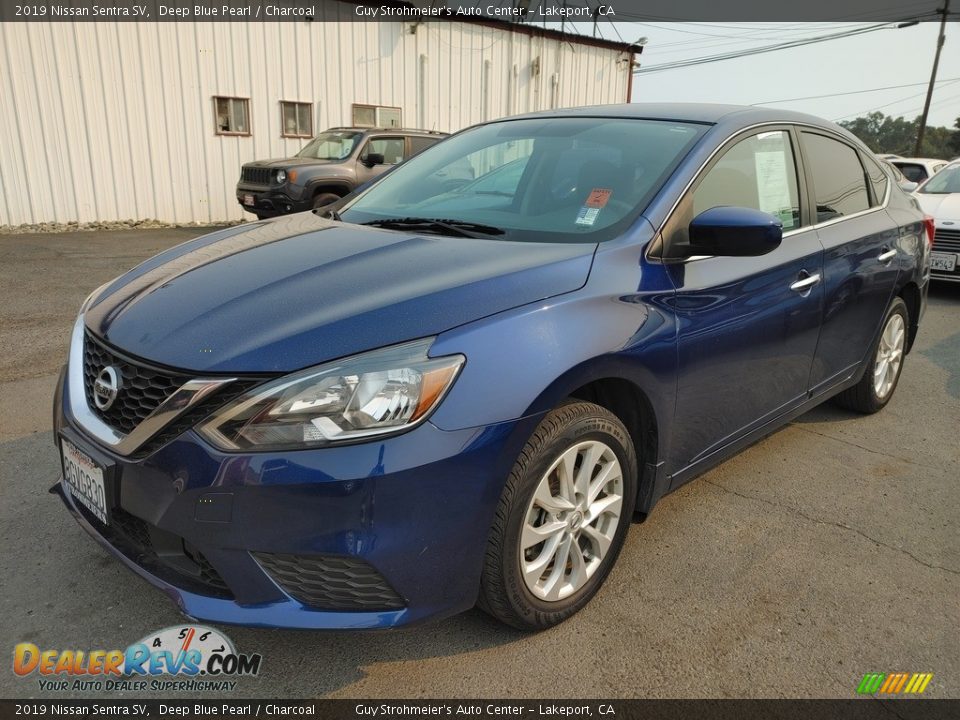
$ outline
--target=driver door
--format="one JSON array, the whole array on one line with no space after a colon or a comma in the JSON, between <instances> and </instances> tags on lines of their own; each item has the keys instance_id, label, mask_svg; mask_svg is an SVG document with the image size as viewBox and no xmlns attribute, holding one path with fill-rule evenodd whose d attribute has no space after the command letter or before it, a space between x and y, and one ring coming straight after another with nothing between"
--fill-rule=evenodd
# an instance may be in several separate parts
<instances>
[{"instance_id":1,"label":"driver door","mask_svg":"<svg viewBox=\"0 0 960 720\"><path fill-rule=\"evenodd\" d=\"M774 251L760 257L690 257L666 262L676 291L673 301L678 326L678 387L671 455L672 475L683 472L756 429L800 404L806 397L809 375L818 339L823 298L821 278L823 253L816 231L809 229L806 210L801 204L802 172L796 152L796 135L788 126L740 135L721 151L680 203L664 234L664 256L669 259L671 245L682 248L690 221L704 210L719 206L749 207L777 216L783 223L783 241Z\"/></svg>"}]
</instances>

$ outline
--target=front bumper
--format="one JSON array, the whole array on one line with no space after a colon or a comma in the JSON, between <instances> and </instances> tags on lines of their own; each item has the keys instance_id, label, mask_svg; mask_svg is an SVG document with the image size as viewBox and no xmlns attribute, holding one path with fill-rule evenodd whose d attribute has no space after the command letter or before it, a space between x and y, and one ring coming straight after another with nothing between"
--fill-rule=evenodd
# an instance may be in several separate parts
<instances>
[{"instance_id":1,"label":"front bumper","mask_svg":"<svg viewBox=\"0 0 960 720\"><path fill-rule=\"evenodd\" d=\"M58 388L55 412L57 432L108 468L114 492L110 526L105 526L73 498L62 481L54 488L81 526L130 569L167 594L187 616L200 620L258 626L301 628L387 628L443 617L469 608L475 603L488 532L506 474L539 417L447 433L427 422L411 432L381 441L325 449L278 453L231 454L219 452L190 430L144 459L134 460L113 454L87 437L70 412L68 395ZM322 586L331 576L316 573L316 562L333 567L337 602L305 601L290 580L303 566L307 585ZM363 603L351 606L351 585L363 586L378 578L395 595L380 606L365 593ZM299 558L284 575L275 569L291 557ZM357 574L339 569L358 566L371 569Z\"/></svg>"},{"instance_id":2,"label":"front bumper","mask_svg":"<svg viewBox=\"0 0 960 720\"><path fill-rule=\"evenodd\" d=\"M261 218L273 217L292 213L301 212L311 209L310 201L294 197L278 189L265 189L261 187L246 186L241 184L236 187L237 201L245 211L257 214ZM247 201L252 199L252 204Z\"/></svg>"}]
</instances>

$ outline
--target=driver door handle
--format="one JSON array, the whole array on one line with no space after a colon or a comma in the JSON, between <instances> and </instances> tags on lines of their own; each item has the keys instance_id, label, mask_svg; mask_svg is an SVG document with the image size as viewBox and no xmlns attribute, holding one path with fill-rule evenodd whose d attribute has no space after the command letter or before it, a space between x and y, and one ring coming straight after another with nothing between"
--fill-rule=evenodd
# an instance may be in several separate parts
<instances>
[{"instance_id":1,"label":"driver door handle","mask_svg":"<svg viewBox=\"0 0 960 720\"><path fill-rule=\"evenodd\" d=\"M883 263L887 263L893 259L897 254L897 249L891 249L883 252L877 258L879 262Z\"/></svg>"},{"instance_id":2,"label":"driver door handle","mask_svg":"<svg viewBox=\"0 0 960 720\"><path fill-rule=\"evenodd\" d=\"M818 273L801 278L790 285L790 289L797 292L804 292L820 282L822 276Z\"/></svg>"}]
</instances>

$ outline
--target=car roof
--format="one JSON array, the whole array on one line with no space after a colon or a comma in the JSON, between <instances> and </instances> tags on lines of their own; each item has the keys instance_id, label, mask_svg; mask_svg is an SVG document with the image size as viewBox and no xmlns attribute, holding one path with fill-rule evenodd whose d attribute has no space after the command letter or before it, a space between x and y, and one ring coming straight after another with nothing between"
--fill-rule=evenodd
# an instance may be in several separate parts
<instances>
[{"instance_id":1,"label":"car roof","mask_svg":"<svg viewBox=\"0 0 960 720\"><path fill-rule=\"evenodd\" d=\"M333 131L340 131L344 130L355 131L359 133L366 132L391 132L409 134L419 134L427 136L445 136L449 133L433 130L427 130L408 128L397 128L393 127L389 128L381 127L362 127L338 126L327 129Z\"/></svg>"},{"instance_id":2,"label":"car roof","mask_svg":"<svg viewBox=\"0 0 960 720\"><path fill-rule=\"evenodd\" d=\"M525 114L503 119L515 119L559 117L604 117L686 121L712 124L733 123L747 125L767 122L804 123L836 130L840 127L826 120L809 114L792 111L740 105L704 103L627 103L567 108Z\"/></svg>"},{"instance_id":3,"label":"car roof","mask_svg":"<svg viewBox=\"0 0 960 720\"><path fill-rule=\"evenodd\" d=\"M947 163L948 161L940 159L934 158L903 157L902 157L897 157L899 158L892 159L891 162L922 163L926 164Z\"/></svg>"}]
</instances>

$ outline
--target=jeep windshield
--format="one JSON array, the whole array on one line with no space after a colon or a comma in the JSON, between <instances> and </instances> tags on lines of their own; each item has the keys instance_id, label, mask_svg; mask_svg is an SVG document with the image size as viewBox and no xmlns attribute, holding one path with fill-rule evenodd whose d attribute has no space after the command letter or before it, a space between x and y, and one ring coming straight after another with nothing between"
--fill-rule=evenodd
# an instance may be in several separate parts
<instances>
[{"instance_id":1,"label":"jeep windshield","mask_svg":"<svg viewBox=\"0 0 960 720\"><path fill-rule=\"evenodd\" d=\"M410 230L433 223L432 231L444 234L438 219L450 226L492 228L497 231L483 234L491 239L524 240L548 242L599 242L616 236L634 221L707 127L700 124L672 121L614 118L561 117L520 119L492 123L464 131L408 160L339 209L343 222L405 229L393 220L401 217Z\"/></svg>"},{"instance_id":2,"label":"jeep windshield","mask_svg":"<svg viewBox=\"0 0 960 720\"><path fill-rule=\"evenodd\" d=\"M319 134L314 138L298 153L296 157L324 160L343 160L350 156L361 133L348 131L328 131Z\"/></svg>"}]
</instances>

